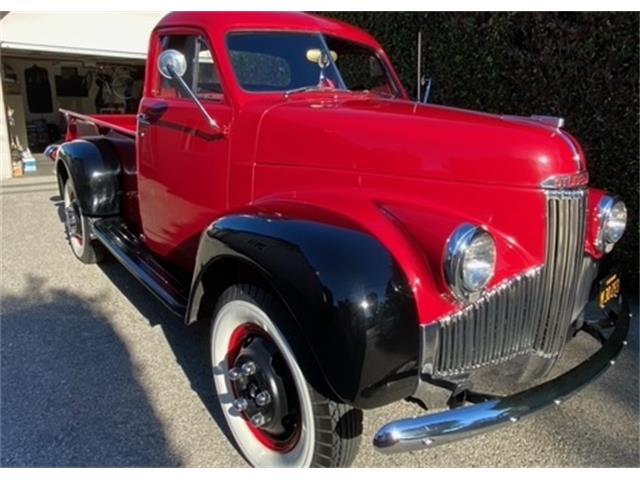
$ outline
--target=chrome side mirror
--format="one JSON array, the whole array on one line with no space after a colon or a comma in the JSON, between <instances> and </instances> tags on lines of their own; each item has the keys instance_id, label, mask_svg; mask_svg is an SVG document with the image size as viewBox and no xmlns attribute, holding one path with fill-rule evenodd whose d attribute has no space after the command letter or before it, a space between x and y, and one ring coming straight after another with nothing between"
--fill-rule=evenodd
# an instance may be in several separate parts
<instances>
[{"instance_id":1,"label":"chrome side mirror","mask_svg":"<svg viewBox=\"0 0 640 480\"><path fill-rule=\"evenodd\" d=\"M173 72L180 77L183 77L187 69L187 62L185 56L179 51L173 49L169 49L164 51L158 56L157 67L162 76L168 79L174 79Z\"/></svg>"},{"instance_id":2,"label":"chrome side mirror","mask_svg":"<svg viewBox=\"0 0 640 480\"><path fill-rule=\"evenodd\" d=\"M162 76L173 81L185 97L189 98L196 106L201 114L212 130L216 133L220 133L220 128L217 122L211 117L198 98L187 84L182 78L187 70L187 62L185 57L180 51L169 49L164 51L158 56L157 67Z\"/></svg>"}]
</instances>

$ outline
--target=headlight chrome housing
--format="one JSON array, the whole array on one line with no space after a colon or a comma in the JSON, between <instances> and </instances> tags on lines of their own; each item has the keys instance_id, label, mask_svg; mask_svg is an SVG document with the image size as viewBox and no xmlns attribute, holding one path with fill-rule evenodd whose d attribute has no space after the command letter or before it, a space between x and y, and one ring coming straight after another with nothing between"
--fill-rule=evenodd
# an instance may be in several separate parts
<instances>
[{"instance_id":1,"label":"headlight chrome housing","mask_svg":"<svg viewBox=\"0 0 640 480\"><path fill-rule=\"evenodd\" d=\"M496 261L496 250L494 238L485 230L480 227L468 224L461 224L452 234L446 242L444 254L444 276L449 287L456 298L463 301L472 301L477 298L494 274Z\"/></svg>"},{"instance_id":2,"label":"headlight chrome housing","mask_svg":"<svg viewBox=\"0 0 640 480\"><path fill-rule=\"evenodd\" d=\"M627 222L627 210L624 202L614 197L608 196L603 196L599 202L597 208L598 228L595 239L595 246L600 253L608 253L612 250L614 245L620 240L625 230Z\"/></svg>"}]
</instances>

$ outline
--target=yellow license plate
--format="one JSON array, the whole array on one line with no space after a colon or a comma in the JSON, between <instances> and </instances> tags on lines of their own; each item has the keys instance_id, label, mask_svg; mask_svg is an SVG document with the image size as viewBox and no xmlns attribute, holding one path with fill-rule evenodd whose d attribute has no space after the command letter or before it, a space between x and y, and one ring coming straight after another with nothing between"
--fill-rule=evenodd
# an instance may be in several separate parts
<instances>
[{"instance_id":1,"label":"yellow license plate","mask_svg":"<svg viewBox=\"0 0 640 480\"><path fill-rule=\"evenodd\" d=\"M621 280L617 274L611 274L603 280L600 284L600 289L598 295L598 304L600 308L604 308L608 304L619 296L620 292L621 284Z\"/></svg>"}]
</instances>

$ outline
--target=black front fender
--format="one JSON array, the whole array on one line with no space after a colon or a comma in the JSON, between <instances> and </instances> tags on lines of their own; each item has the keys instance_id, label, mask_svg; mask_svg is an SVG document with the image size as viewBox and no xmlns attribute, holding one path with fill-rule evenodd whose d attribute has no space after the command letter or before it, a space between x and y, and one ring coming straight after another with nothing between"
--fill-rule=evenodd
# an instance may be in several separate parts
<instances>
[{"instance_id":1,"label":"black front fender","mask_svg":"<svg viewBox=\"0 0 640 480\"><path fill-rule=\"evenodd\" d=\"M194 318L198 295L204 291L199 284L205 271L216 268L217 261L233 257L258 269L290 310L304 341L298 348L310 350L317 367L333 393L341 400L362 408L372 408L404 398L414 392L416 387L419 339L417 315L413 298L404 275L390 253L372 236L338 215L313 208L294 205L279 205L277 210L261 208L225 217L213 223L201 236L193 288L192 301L190 317Z\"/></svg>"}]
</instances>

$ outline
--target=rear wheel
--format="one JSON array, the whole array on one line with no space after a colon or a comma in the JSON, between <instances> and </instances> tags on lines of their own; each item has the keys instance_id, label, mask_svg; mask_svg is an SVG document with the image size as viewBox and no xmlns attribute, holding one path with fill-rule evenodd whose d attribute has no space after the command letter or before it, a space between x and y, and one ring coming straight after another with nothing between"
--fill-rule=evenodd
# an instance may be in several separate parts
<instances>
[{"instance_id":1,"label":"rear wheel","mask_svg":"<svg viewBox=\"0 0 640 480\"><path fill-rule=\"evenodd\" d=\"M104 247L95 240L90 239L90 227L88 219L81 212L76 192L70 177L65 183L63 189L65 226L68 239L71 249L75 256L82 262L88 264L92 264L100 262L104 257L105 252Z\"/></svg>"},{"instance_id":2,"label":"rear wheel","mask_svg":"<svg viewBox=\"0 0 640 480\"><path fill-rule=\"evenodd\" d=\"M345 467L351 464L358 450L362 428L362 411L331 400L318 393L307 381L286 337L278 326L280 322L290 320L287 312L269 293L255 286L235 285L226 290L218 303L211 328L211 352L214 380L222 411L241 452L251 465L258 467Z\"/></svg>"}]
</instances>

